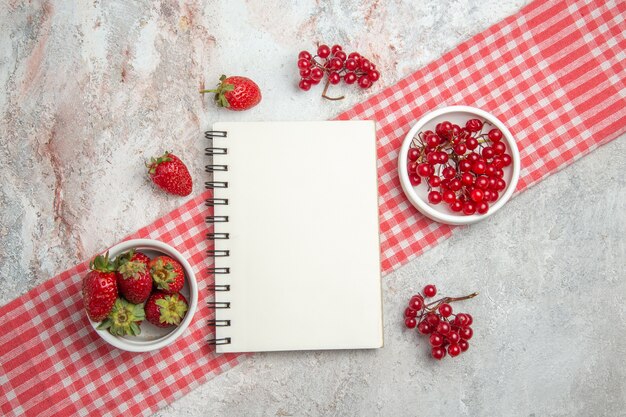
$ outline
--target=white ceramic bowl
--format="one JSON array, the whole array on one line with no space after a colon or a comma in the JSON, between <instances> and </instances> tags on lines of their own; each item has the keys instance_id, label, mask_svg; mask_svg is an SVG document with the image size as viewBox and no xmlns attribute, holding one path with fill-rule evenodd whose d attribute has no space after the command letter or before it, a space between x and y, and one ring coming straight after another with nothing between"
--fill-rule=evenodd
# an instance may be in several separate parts
<instances>
[{"instance_id":1,"label":"white ceramic bowl","mask_svg":"<svg viewBox=\"0 0 626 417\"><path fill-rule=\"evenodd\" d=\"M169 245L152 239L136 239L123 242L109 249L109 258L113 259L122 253L134 248L144 253L151 258L162 255L170 256L181 264L185 273L185 282L181 293L188 301L189 305L187 313L179 326L173 326L165 328L160 328L144 320L141 325L141 334L137 336L114 336L106 330L97 330L98 323L90 320L91 325L104 340L115 347L132 352L146 352L160 349L174 342L187 328L191 322L197 307L198 297L198 290L195 275L189 263L178 251Z\"/></svg>"},{"instance_id":2,"label":"white ceramic bowl","mask_svg":"<svg viewBox=\"0 0 626 417\"><path fill-rule=\"evenodd\" d=\"M504 124L490 113L470 106L450 106L436 110L425 115L414 125L404 139L399 155L398 162L399 176L403 190L413 205L423 214L433 220L443 223L455 225L462 225L476 223L494 214L508 201L515 189L518 181L520 169L520 157L518 149L512 134ZM503 134L503 140L507 146L507 152L512 158L512 164L503 169L507 186L500 195L499 199L489 207L489 211L485 214L476 214L468 216L452 212L444 202L437 205L431 205L427 200L428 188L423 182L417 186L413 186L410 181L407 170L408 160L408 151L412 140L421 131L430 130L434 131L437 124L445 120L455 123L463 127L466 121L472 118L477 118L488 121L496 128L500 129Z\"/></svg>"}]
</instances>

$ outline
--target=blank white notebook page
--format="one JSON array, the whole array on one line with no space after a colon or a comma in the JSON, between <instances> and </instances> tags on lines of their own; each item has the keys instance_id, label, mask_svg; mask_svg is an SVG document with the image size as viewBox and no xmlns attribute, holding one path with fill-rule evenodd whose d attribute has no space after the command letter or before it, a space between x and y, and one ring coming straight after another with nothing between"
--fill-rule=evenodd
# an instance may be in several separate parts
<instances>
[{"instance_id":1,"label":"blank white notebook page","mask_svg":"<svg viewBox=\"0 0 626 417\"><path fill-rule=\"evenodd\" d=\"M218 352L375 348L382 347L383 341L375 125L373 121L332 121L328 122L301 122L215 123L212 130L227 132L227 138L213 138L213 147L228 148L227 155L214 155L213 164L229 166L227 171L214 173L214 181L226 181L229 187L214 190L214 197L228 199L228 205L214 207L214 216L228 216L228 222L215 224L215 233L229 233L229 240L215 240L215 250L229 250L229 257L215 257L215 267L230 268L229 274L215 276L217 285L230 285L230 292L216 292L216 302L230 302L230 309L216 309L216 320L230 320L230 327L216 327L216 338L230 338L230 343L216 346Z\"/></svg>"}]
</instances>

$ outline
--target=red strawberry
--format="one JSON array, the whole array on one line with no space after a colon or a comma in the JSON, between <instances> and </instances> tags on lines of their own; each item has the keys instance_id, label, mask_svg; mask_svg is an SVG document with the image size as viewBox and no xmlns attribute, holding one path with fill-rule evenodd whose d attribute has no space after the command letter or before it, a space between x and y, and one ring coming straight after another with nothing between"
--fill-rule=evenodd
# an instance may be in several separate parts
<instances>
[{"instance_id":1,"label":"red strawberry","mask_svg":"<svg viewBox=\"0 0 626 417\"><path fill-rule=\"evenodd\" d=\"M152 278L148 266L150 260L148 256L131 248L130 251L118 256L116 260L117 266L117 282L119 290L124 297L133 304L142 304L149 296L152 289Z\"/></svg>"},{"instance_id":2,"label":"red strawberry","mask_svg":"<svg viewBox=\"0 0 626 417\"><path fill-rule=\"evenodd\" d=\"M156 287L166 293L171 294L179 292L182 288L184 284L184 272L180 263L167 256L160 256L151 260L148 265L151 275Z\"/></svg>"},{"instance_id":3,"label":"red strawberry","mask_svg":"<svg viewBox=\"0 0 626 417\"><path fill-rule=\"evenodd\" d=\"M180 324L188 309L188 304L186 298L179 293L169 294L159 291L155 291L148 300L145 306L145 318L151 323L159 327L166 327Z\"/></svg>"},{"instance_id":4,"label":"red strawberry","mask_svg":"<svg viewBox=\"0 0 626 417\"><path fill-rule=\"evenodd\" d=\"M140 324L145 319L145 315L143 307L141 304L132 304L125 300L120 298L118 298L115 302L113 307L107 318L97 327L99 330L108 329L111 334L116 336L133 335L138 335L141 333Z\"/></svg>"},{"instance_id":5,"label":"red strawberry","mask_svg":"<svg viewBox=\"0 0 626 417\"><path fill-rule=\"evenodd\" d=\"M106 256L98 255L90 264L91 271L84 278L82 284L82 294L85 308L89 317L92 321L99 322L105 319L112 309L118 295L115 267L109 260L107 251Z\"/></svg>"},{"instance_id":6,"label":"red strawberry","mask_svg":"<svg viewBox=\"0 0 626 417\"><path fill-rule=\"evenodd\" d=\"M156 158L152 158L148 165L149 171L149 175L152 181L160 188L169 193L182 196L186 196L192 193L192 178L185 164L176 156L169 152L165 152L163 156Z\"/></svg>"},{"instance_id":7,"label":"red strawberry","mask_svg":"<svg viewBox=\"0 0 626 417\"><path fill-rule=\"evenodd\" d=\"M240 111L249 109L257 105L261 100L261 93L258 85L249 78L238 76L227 77L223 74L220 78L221 82L216 89L206 90L201 90L200 93L215 93L215 100L218 106L227 108L234 111Z\"/></svg>"}]
</instances>

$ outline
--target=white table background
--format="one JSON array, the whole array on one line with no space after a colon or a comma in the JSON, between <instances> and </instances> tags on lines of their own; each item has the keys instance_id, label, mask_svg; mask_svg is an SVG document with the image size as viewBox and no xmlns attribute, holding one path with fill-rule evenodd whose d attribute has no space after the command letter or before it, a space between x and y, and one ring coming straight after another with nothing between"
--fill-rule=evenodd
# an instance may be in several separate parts
<instances>
[{"instance_id":1,"label":"white table background","mask_svg":"<svg viewBox=\"0 0 626 417\"><path fill-rule=\"evenodd\" d=\"M436 58L459 43L520 9L528 0L316 1L106 1L78 2L11 2L0 10L0 137L0 185L0 304L4 304L182 204L186 200L157 192L146 182L143 161L169 148L186 160L199 193L203 182L204 148L201 132L217 120L317 120L330 118ZM259 354L156 413L162 416L422 415L609 416L626 415L625 278L626 193L625 189L626 147L623 136L520 195L487 221L457 231L453 237L384 279L385 348L375 351L307 352ZM480 291L481 296L458 306L473 314L475 335L468 353L438 363L429 358L426 339L402 328L402 309L409 296L430 281L448 296ZM341 44L373 59L383 78L368 92L344 87L348 98L338 103L320 100L321 85L306 93L297 90L296 55L302 49L312 49L316 41ZM244 114L219 110L196 93L200 87L212 87L222 73L249 76L260 84L264 98L260 105Z\"/></svg>"}]
</instances>

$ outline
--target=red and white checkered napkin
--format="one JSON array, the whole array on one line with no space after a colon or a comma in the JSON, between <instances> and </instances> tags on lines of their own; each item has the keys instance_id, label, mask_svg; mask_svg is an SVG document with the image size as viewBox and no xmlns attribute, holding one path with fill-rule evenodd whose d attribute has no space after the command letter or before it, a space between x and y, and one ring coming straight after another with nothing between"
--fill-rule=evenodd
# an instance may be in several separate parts
<instances>
[{"instance_id":1,"label":"red and white checkered napkin","mask_svg":"<svg viewBox=\"0 0 626 417\"><path fill-rule=\"evenodd\" d=\"M342 115L339 119L373 119L378 122L383 270L388 273L451 234L453 228L429 221L409 205L402 192L396 171L397 150L413 122L424 113L443 105L464 104L476 106L492 112L508 125L518 142L522 157L519 192L620 134L626 128L626 2L540 0L454 49L443 57ZM88 268L84 263L54 278L0 309L0 415L115 415L125 412L148 415L217 374L234 366L243 356L217 355L205 344L210 332L205 320L213 313L200 307L191 326L175 344L158 352L139 354L120 351L104 343L91 328L82 309L80 282ZM207 197L205 193L129 238L151 237L173 245L187 258L198 275L201 302L211 297L206 288L212 279L207 274L206 248L203 199Z\"/></svg>"}]
</instances>

